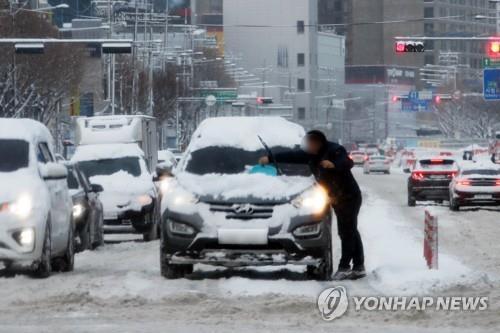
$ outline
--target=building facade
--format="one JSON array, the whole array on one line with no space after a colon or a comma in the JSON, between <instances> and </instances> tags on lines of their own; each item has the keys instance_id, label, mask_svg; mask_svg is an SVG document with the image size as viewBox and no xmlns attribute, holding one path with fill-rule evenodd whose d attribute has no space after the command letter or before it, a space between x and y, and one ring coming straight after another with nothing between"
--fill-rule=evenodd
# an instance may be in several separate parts
<instances>
[{"instance_id":1,"label":"building facade","mask_svg":"<svg viewBox=\"0 0 500 333\"><path fill-rule=\"evenodd\" d=\"M344 53L344 38L335 35L328 31L322 32L317 30L318 5L316 1L304 0L225 0L223 5L225 32L225 52L238 60L241 66L251 71L262 80L253 86L246 86L246 93L255 93L259 96L272 97L276 103L293 104L293 118L307 127L312 127L325 122L323 111L325 103L319 98L322 90L334 89L334 71L337 70L337 83L343 83ZM321 70L327 78L322 79ZM325 56L329 52L333 57Z\"/></svg>"}]
</instances>

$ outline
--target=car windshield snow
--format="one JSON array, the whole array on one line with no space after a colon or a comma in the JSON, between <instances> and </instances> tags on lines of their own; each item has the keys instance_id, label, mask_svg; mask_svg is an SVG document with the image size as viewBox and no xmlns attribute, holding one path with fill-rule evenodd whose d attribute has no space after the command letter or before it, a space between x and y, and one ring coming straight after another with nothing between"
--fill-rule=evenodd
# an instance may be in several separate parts
<instances>
[{"instance_id":1,"label":"car windshield snow","mask_svg":"<svg viewBox=\"0 0 500 333\"><path fill-rule=\"evenodd\" d=\"M139 157L122 157L122 158L85 161L79 163L81 171L89 178L95 176L107 175L111 175L121 171L123 171L128 173L135 177L141 176L141 170L139 161Z\"/></svg>"},{"instance_id":2,"label":"car windshield snow","mask_svg":"<svg viewBox=\"0 0 500 333\"><path fill-rule=\"evenodd\" d=\"M477 170L472 169L470 170L464 170L462 173L462 175L476 175L495 176L500 175L500 170L488 169L475 169Z\"/></svg>"},{"instance_id":3,"label":"car windshield snow","mask_svg":"<svg viewBox=\"0 0 500 333\"><path fill-rule=\"evenodd\" d=\"M13 172L19 169L27 167L29 163L29 144L27 141L15 139L0 139L0 172Z\"/></svg>"},{"instance_id":4,"label":"car windshield snow","mask_svg":"<svg viewBox=\"0 0 500 333\"><path fill-rule=\"evenodd\" d=\"M266 155L265 149L254 151L250 151L232 147L207 147L202 149L192 152L185 169L187 172L199 175L212 174L234 174L245 173L253 166L257 164L259 157ZM305 176L307 177L311 175L308 165L290 164L279 163L279 167L285 176ZM274 147L270 149L274 153L286 151L291 149L280 147Z\"/></svg>"}]
</instances>

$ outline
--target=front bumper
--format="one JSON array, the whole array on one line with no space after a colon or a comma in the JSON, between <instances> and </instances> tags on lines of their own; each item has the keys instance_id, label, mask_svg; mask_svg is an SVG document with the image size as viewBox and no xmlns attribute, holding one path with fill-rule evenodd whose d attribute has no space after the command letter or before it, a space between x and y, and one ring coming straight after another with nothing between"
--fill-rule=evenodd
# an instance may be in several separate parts
<instances>
[{"instance_id":1,"label":"front bumper","mask_svg":"<svg viewBox=\"0 0 500 333\"><path fill-rule=\"evenodd\" d=\"M41 223L38 218L34 217L24 220L20 220L13 216L8 214L4 214L0 213L0 263L11 268L18 269L31 269L36 267L41 256L42 250L43 239L45 231L45 223ZM24 248L14 239L13 234L17 231L24 228L29 228L33 229L35 233L34 242L32 249L28 249Z\"/></svg>"},{"instance_id":2,"label":"front bumper","mask_svg":"<svg viewBox=\"0 0 500 333\"><path fill-rule=\"evenodd\" d=\"M325 248L329 247L331 242L331 214L326 214L321 217L295 217L291 219L286 230L282 230L285 226L271 227L267 230L267 244L261 244L221 244L217 230L203 231L203 219L197 214L189 216L166 211L162 219L162 237L161 250L171 264L194 264L198 263L229 267L275 265L291 264L296 265L318 265L324 254ZM320 224L320 229L318 233L309 237L295 237L292 232L297 227L314 223ZM173 234L168 225L173 222L184 223L196 229L196 234L189 236L184 236Z\"/></svg>"}]
</instances>

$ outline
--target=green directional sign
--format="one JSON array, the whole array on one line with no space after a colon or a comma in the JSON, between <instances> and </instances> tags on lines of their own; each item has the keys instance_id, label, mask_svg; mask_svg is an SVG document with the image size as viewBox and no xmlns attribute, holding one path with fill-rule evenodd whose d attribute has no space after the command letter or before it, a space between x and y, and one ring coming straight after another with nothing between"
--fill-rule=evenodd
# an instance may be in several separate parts
<instances>
[{"instance_id":1,"label":"green directional sign","mask_svg":"<svg viewBox=\"0 0 500 333\"><path fill-rule=\"evenodd\" d=\"M207 90L202 90L200 93L201 97L206 97L210 95L212 95L216 97L218 103L222 103L229 100L233 100L237 99L237 93L236 89L205 89Z\"/></svg>"},{"instance_id":2,"label":"green directional sign","mask_svg":"<svg viewBox=\"0 0 500 333\"><path fill-rule=\"evenodd\" d=\"M500 68L500 59L483 58L483 64L484 68Z\"/></svg>"}]
</instances>

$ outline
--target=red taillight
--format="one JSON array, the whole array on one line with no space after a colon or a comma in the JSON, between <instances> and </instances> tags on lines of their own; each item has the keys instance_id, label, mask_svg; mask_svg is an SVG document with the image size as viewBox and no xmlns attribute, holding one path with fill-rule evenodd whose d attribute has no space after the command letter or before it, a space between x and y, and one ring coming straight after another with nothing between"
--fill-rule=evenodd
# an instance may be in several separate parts
<instances>
[{"instance_id":1,"label":"red taillight","mask_svg":"<svg viewBox=\"0 0 500 333\"><path fill-rule=\"evenodd\" d=\"M443 159L431 159L431 164L441 164L443 163Z\"/></svg>"},{"instance_id":2,"label":"red taillight","mask_svg":"<svg viewBox=\"0 0 500 333\"><path fill-rule=\"evenodd\" d=\"M499 179L497 180L496 181L496 186L500 186L500 179Z\"/></svg>"},{"instance_id":3,"label":"red taillight","mask_svg":"<svg viewBox=\"0 0 500 333\"><path fill-rule=\"evenodd\" d=\"M472 183L468 180L462 180L457 182L459 183L457 184L465 186L470 186L471 184Z\"/></svg>"},{"instance_id":4,"label":"red taillight","mask_svg":"<svg viewBox=\"0 0 500 333\"><path fill-rule=\"evenodd\" d=\"M412 173L411 177L413 178L411 179L418 180L423 180L424 178L424 177L423 173L417 172L413 172L415 173Z\"/></svg>"}]
</instances>

